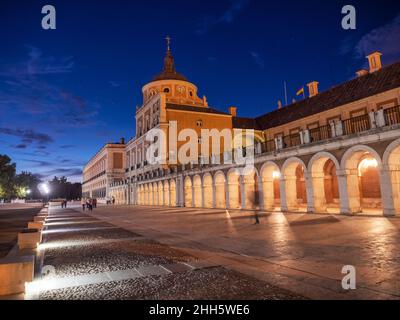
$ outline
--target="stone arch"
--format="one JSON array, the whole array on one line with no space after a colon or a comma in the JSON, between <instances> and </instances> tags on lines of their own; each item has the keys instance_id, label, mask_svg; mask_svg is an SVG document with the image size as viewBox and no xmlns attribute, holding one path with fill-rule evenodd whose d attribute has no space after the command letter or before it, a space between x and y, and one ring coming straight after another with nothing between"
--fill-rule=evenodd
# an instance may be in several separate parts
<instances>
[{"instance_id":1,"label":"stone arch","mask_svg":"<svg viewBox=\"0 0 400 320\"><path fill-rule=\"evenodd\" d=\"M167 180L166 179L163 183L163 205L165 206L169 206L171 205L170 200L170 192L169 181Z\"/></svg>"},{"instance_id":2,"label":"stone arch","mask_svg":"<svg viewBox=\"0 0 400 320\"><path fill-rule=\"evenodd\" d=\"M358 213L367 210L378 210L382 208L381 187L382 189L380 173L382 166L382 162L380 156L375 150L368 146L362 145L358 145L352 147L346 151L341 160L341 170L345 177L345 188L347 198L342 211L349 213Z\"/></svg>"},{"instance_id":3,"label":"stone arch","mask_svg":"<svg viewBox=\"0 0 400 320\"><path fill-rule=\"evenodd\" d=\"M163 184L160 180L158 183L158 204L159 206L163 206L164 204L164 195Z\"/></svg>"},{"instance_id":4,"label":"stone arch","mask_svg":"<svg viewBox=\"0 0 400 320\"><path fill-rule=\"evenodd\" d=\"M202 203L202 181L200 175L195 175L193 178L193 206L197 208L201 208L203 206Z\"/></svg>"},{"instance_id":5,"label":"stone arch","mask_svg":"<svg viewBox=\"0 0 400 320\"><path fill-rule=\"evenodd\" d=\"M243 191L244 207L247 209L260 209L259 188L259 180L260 182L259 175L257 169L254 167L250 169L243 173Z\"/></svg>"},{"instance_id":6,"label":"stone arch","mask_svg":"<svg viewBox=\"0 0 400 320\"><path fill-rule=\"evenodd\" d=\"M226 181L225 174L221 171L217 171L214 175L214 179L215 199L215 207L218 208L226 208Z\"/></svg>"},{"instance_id":7,"label":"stone arch","mask_svg":"<svg viewBox=\"0 0 400 320\"><path fill-rule=\"evenodd\" d=\"M147 184L145 184L144 189L144 205L149 205L150 199L150 192L149 185Z\"/></svg>"},{"instance_id":8,"label":"stone arch","mask_svg":"<svg viewBox=\"0 0 400 320\"><path fill-rule=\"evenodd\" d=\"M260 174L262 185L263 207L264 210L274 210L275 208L280 207L280 184L281 172L279 166L275 163L271 161L267 161L269 162L264 163L260 170Z\"/></svg>"},{"instance_id":9,"label":"stone arch","mask_svg":"<svg viewBox=\"0 0 400 320\"><path fill-rule=\"evenodd\" d=\"M151 205L155 206L158 205L158 194L159 196L158 190L158 186L157 182L154 182L153 185L153 204Z\"/></svg>"},{"instance_id":10,"label":"stone arch","mask_svg":"<svg viewBox=\"0 0 400 320\"><path fill-rule=\"evenodd\" d=\"M184 181L184 191L185 199L184 204L185 202L185 207L193 207L193 190L192 181L190 177L191 176L187 176Z\"/></svg>"},{"instance_id":11,"label":"stone arch","mask_svg":"<svg viewBox=\"0 0 400 320\"><path fill-rule=\"evenodd\" d=\"M326 152L319 152L310 159L308 166L308 172L310 176L312 187L312 197L313 203L309 204L310 211L315 212L327 212L329 207L330 212L331 210L340 211L340 197L338 183L337 173L340 169L340 164L336 157L330 153Z\"/></svg>"},{"instance_id":12,"label":"stone arch","mask_svg":"<svg viewBox=\"0 0 400 320\"><path fill-rule=\"evenodd\" d=\"M203 177L203 187L204 207L207 208L213 208L214 206L214 200L213 179L210 173L206 173Z\"/></svg>"},{"instance_id":13,"label":"stone arch","mask_svg":"<svg viewBox=\"0 0 400 320\"><path fill-rule=\"evenodd\" d=\"M230 170L229 171L227 175L228 185L229 198L228 199L229 208L232 209L240 209L242 204L241 185L241 178L240 171L235 168Z\"/></svg>"},{"instance_id":14,"label":"stone arch","mask_svg":"<svg viewBox=\"0 0 400 320\"><path fill-rule=\"evenodd\" d=\"M386 149L383 156L382 161L383 169L381 175L382 183L381 181L382 189L382 199L384 203L384 215L395 215L400 213L400 139L399 139L392 142Z\"/></svg>"},{"instance_id":15,"label":"stone arch","mask_svg":"<svg viewBox=\"0 0 400 320\"><path fill-rule=\"evenodd\" d=\"M177 207L176 187L176 183L174 179L171 179L169 184L170 194L170 205L175 207L176 205Z\"/></svg>"},{"instance_id":16,"label":"stone arch","mask_svg":"<svg viewBox=\"0 0 400 320\"><path fill-rule=\"evenodd\" d=\"M306 186L305 179L307 168L304 162L299 158L295 157L291 157L285 161L282 167L282 175L285 195L282 199L282 211L297 211L303 209L307 203L307 190Z\"/></svg>"}]
</instances>

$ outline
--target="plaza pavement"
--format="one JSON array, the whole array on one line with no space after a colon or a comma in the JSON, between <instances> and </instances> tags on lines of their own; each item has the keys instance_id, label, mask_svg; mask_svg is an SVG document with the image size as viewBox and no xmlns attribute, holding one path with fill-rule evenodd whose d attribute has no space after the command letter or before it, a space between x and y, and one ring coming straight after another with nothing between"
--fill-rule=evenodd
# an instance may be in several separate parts
<instances>
[{"instance_id":1,"label":"plaza pavement","mask_svg":"<svg viewBox=\"0 0 400 320\"><path fill-rule=\"evenodd\" d=\"M212 209L178 208L129 206L102 206L93 211L92 216L111 224L186 252L201 259L226 267L311 299L400 299L400 219L380 217L355 217L335 215L319 215L295 213L285 214L278 212L260 214L261 225L254 225L254 213L249 212ZM357 289L348 291L342 290L341 281L344 276L341 272L344 265L356 266L357 278Z\"/></svg>"}]
</instances>

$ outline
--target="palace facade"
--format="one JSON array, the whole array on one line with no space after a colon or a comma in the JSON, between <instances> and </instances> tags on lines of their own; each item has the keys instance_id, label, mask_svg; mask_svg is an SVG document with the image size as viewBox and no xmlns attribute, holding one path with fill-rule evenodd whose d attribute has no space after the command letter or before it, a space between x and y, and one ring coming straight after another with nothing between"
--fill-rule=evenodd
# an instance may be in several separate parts
<instances>
[{"instance_id":1,"label":"palace facade","mask_svg":"<svg viewBox=\"0 0 400 320\"><path fill-rule=\"evenodd\" d=\"M117 204L126 204L148 206L170 206L231 209L298 211L321 213L327 212L349 214L376 212L390 216L400 213L400 62L382 68L381 55L378 51L368 56L369 69L358 71L354 79L319 93L318 82L314 81L308 84L309 95L305 99L255 118L238 118L236 107L229 107L226 113L210 107L205 96L198 97L198 88L183 75L177 72L171 51L168 45L162 72L142 88L143 103L136 111L136 137L126 143L108 144L86 164L83 173L83 196L101 198L114 196ZM255 156L253 169L243 174L240 165L229 163L199 160L188 163L172 162L176 157L168 144L165 164L151 164L145 159L149 144L145 137L151 129L161 129L168 138L172 122L177 122L177 131L190 127L200 135L201 129L255 130L255 143L233 151L246 153L252 147ZM220 157L222 161L226 156L221 148L221 153L211 154L211 158ZM177 151L181 148L184 142L177 142Z\"/></svg>"}]
</instances>

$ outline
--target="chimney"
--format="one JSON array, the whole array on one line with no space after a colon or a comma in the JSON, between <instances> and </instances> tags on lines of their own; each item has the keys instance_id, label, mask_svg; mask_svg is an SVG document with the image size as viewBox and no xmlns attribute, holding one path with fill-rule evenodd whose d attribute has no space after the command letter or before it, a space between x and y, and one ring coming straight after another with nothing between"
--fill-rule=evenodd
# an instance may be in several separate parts
<instances>
[{"instance_id":1,"label":"chimney","mask_svg":"<svg viewBox=\"0 0 400 320\"><path fill-rule=\"evenodd\" d=\"M233 117L237 117L237 107L233 106L229 107L229 114L233 116Z\"/></svg>"},{"instance_id":2,"label":"chimney","mask_svg":"<svg viewBox=\"0 0 400 320\"><path fill-rule=\"evenodd\" d=\"M369 64L369 72L372 73L378 71L382 68L381 58L382 54L379 52L375 52L371 54L367 56L367 57Z\"/></svg>"},{"instance_id":3,"label":"chimney","mask_svg":"<svg viewBox=\"0 0 400 320\"><path fill-rule=\"evenodd\" d=\"M364 69L362 69L356 72L357 77L361 77L368 74L369 73L368 70Z\"/></svg>"},{"instance_id":4,"label":"chimney","mask_svg":"<svg viewBox=\"0 0 400 320\"><path fill-rule=\"evenodd\" d=\"M312 82L307 84L309 91L309 96L310 98L316 96L318 93L318 84L320 84L316 81L314 81Z\"/></svg>"},{"instance_id":5,"label":"chimney","mask_svg":"<svg viewBox=\"0 0 400 320\"><path fill-rule=\"evenodd\" d=\"M282 101L280 100L278 100L278 109L282 109Z\"/></svg>"},{"instance_id":6,"label":"chimney","mask_svg":"<svg viewBox=\"0 0 400 320\"><path fill-rule=\"evenodd\" d=\"M120 140L120 144L125 144L125 138L121 138Z\"/></svg>"}]
</instances>

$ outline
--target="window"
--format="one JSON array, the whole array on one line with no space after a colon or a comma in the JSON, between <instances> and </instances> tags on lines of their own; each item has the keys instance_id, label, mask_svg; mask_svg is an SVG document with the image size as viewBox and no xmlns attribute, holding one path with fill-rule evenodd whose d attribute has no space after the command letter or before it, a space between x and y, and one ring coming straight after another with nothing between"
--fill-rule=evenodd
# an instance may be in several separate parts
<instances>
[{"instance_id":1,"label":"window","mask_svg":"<svg viewBox=\"0 0 400 320\"><path fill-rule=\"evenodd\" d=\"M196 123L197 128L198 127L202 127L203 125L203 121L201 120L197 120Z\"/></svg>"},{"instance_id":2,"label":"window","mask_svg":"<svg viewBox=\"0 0 400 320\"><path fill-rule=\"evenodd\" d=\"M164 93L169 93L170 91L170 89L168 88L164 88L163 92L164 90Z\"/></svg>"},{"instance_id":3,"label":"window","mask_svg":"<svg viewBox=\"0 0 400 320\"><path fill-rule=\"evenodd\" d=\"M190 97L193 97L193 91L190 91L189 93Z\"/></svg>"}]
</instances>

